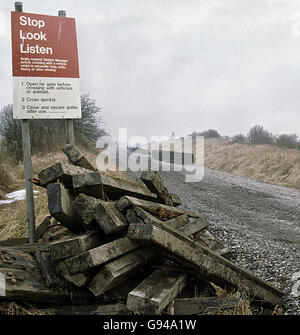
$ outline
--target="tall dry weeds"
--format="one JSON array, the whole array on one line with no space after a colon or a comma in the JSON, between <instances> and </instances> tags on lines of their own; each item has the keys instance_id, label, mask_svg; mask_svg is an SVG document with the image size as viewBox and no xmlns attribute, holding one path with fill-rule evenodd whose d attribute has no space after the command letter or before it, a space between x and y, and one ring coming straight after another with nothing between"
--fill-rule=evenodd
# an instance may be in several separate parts
<instances>
[{"instance_id":1,"label":"tall dry weeds","mask_svg":"<svg viewBox=\"0 0 300 335\"><path fill-rule=\"evenodd\" d=\"M0 206L0 242L11 238L28 238L28 229L27 216L26 201L25 200ZM4 185L3 189L10 192L26 188L25 187L24 178L24 167L22 163L12 166L11 167L9 160L2 165L0 167L3 166L3 181L0 180L0 190L2 183ZM34 155L32 158L32 171L33 177L38 177L38 173L42 170L58 162L68 163L67 157L61 152L56 153L50 153L38 156ZM49 215L46 190L42 188L34 186L34 189L40 193L34 199L35 208L36 228L41 224L45 217ZM126 175L122 172L112 172L108 171L104 173L120 178L126 178ZM96 166L96 154L88 153L84 153L94 166ZM2 192L3 199L5 196L5 192Z\"/></svg>"},{"instance_id":2,"label":"tall dry weeds","mask_svg":"<svg viewBox=\"0 0 300 335\"><path fill-rule=\"evenodd\" d=\"M227 172L241 176L243 176L269 183L287 186L300 189L300 151L293 149L286 149L268 145L254 145L230 144L224 140L219 140L214 139L205 141L205 167L216 170Z\"/></svg>"},{"instance_id":3,"label":"tall dry weeds","mask_svg":"<svg viewBox=\"0 0 300 335\"><path fill-rule=\"evenodd\" d=\"M237 290L235 291L227 291L212 283L211 283L214 288L215 288L216 292L216 296L219 298L235 299L237 302L236 306L232 309L219 309L212 312L212 314L217 315L253 315L253 313L251 307L251 301L249 297L242 291Z\"/></svg>"},{"instance_id":4,"label":"tall dry weeds","mask_svg":"<svg viewBox=\"0 0 300 335\"><path fill-rule=\"evenodd\" d=\"M10 170L7 165L6 165L2 163L0 166L0 190L3 192L7 192L11 191L13 182L13 176L10 172Z\"/></svg>"},{"instance_id":5,"label":"tall dry weeds","mask_svg":"<svg viewBox=\"0 0 300 335\"><path fill-rule=\"evenodd\" d=\"M211 169L230 173L241 176L247 177L269 183L287 186L300 189L300 151L295 149L287 149L269 145L263 145L231 144L227 141L222 139L205 139L204 142L204 167ZM191 138L186 141L185 151L191 154ZM175 151L181 151L181 142L177 141L175 144ZM196 163L200 161L200 157L203 153L199 152L196 155ZM169 147L168 143L164 143L162 148L168 151Z\"/></svg>"},{"instance_id":6,"label":"tall dry weeds","mask_svg":"<svg viewBox=\"0 0 300 335\"><path fill-rule=\"evenodd\" d=\"M18 304L14 302L2 302L4 303L0 303L0 315L10 316L15 315L47 315L49 314L45 312L38 309L34 306L30 304L26 304L25 306Z\"/></svg>"}]
</instances>

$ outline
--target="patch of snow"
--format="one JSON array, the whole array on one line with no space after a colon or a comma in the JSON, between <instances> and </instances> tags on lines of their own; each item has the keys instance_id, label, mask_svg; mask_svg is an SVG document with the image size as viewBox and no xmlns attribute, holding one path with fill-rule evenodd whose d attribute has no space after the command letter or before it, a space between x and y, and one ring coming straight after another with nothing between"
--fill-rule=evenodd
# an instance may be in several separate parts
<instances>
[{"instance_id":1,"label":"patch of snow","mask_svg":"<svg viewBox=\"0 0 300 335\"><path fill-rule=\"evenodd\" d=\"M0 205L10 204L16 202L16 201L25 200L26 198L26 191L25 189L23 190L16 191L8 194L6 194L6 198L7 196L8 200L2 200L0 201ZM35 197L41 192L37 191L33 191L34 195L36 195Z\"/></svg>"}]
</instances>

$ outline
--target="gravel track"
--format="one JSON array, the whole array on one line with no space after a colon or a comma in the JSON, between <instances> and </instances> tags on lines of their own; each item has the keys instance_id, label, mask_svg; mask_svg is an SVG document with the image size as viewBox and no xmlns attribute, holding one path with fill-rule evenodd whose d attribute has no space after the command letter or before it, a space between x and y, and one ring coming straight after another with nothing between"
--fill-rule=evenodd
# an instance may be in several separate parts
<instances>
[{"instance_id":1,"label":"gravel track","mask_svg":"<svg viewBox=\"0 0 300 335\"><path fill-rule=\"evenodd\" d=\"M283 300L283 307L286 314L300 314L300 293L297 298L292 295L292 288L298 286L297 281L298 279L300 291L300 275L293 279L300 270L300 190L264 183L244 177L235 176L227 173L206 169L203 181L196 183L186 183L184 174L180 172L160 172L163 179L169 191L178 194L182 200L182 207L201 213L209 225L208 230L227 245L233 254L233 262L250 271L259 277L271 283L285 293ZM132 176L137 177L136 172Z\"/></svg>"}]
</instances>

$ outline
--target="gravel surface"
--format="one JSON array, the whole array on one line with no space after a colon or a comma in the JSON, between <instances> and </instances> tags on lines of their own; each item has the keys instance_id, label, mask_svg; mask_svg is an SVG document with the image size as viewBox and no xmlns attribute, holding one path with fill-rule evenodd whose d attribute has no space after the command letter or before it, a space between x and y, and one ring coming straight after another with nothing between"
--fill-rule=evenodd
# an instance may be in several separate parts
<instances>
[{"instance_id":1,"label":"gravel surface","mask_svg":"<svg viewBox=\"0 0 300 335\"><path fill-rule=\"evenodd\" d=\"M170 192L178 194L183 202L182 207L201 213L209 224L208 230L216 237L225 243L233 253L233 262L274 285L285 293L283 300L283 308L286 314L300 314L300 294L296 298L292 293L292 289L298 286L300 291L300 190L264 183L247 178L206 169L203 181L196 183L186 183L184 174L180 172L159 172ZM137 177L136 172L132 176Z\"/></svg>"}]
</instances>

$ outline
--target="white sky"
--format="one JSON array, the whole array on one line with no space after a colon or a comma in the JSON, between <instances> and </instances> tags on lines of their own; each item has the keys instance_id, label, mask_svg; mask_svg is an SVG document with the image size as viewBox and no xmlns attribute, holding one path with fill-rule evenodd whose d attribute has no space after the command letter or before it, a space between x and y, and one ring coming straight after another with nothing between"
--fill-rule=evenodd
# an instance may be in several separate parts
<instances>
[{"instance_id":1,"label":"white sky","mask_svg":"<svg viewBox=\"0 0 300 335\"><path fill-rule=\"evenodd\" d=\"M292 0L109 0L65 1L53 0L23 0L23 11L56 16L59 9L65 9L68 17L76 17L82 93L89 93L103 110L103 117L107 130L116 137L120 128L128 128L128 135L160 136L169 135L175 130L176 135L185 135L195 130L216 129L223 135L233 135L239 133L247 133L250 127L260 124L273 133L300 133L300 1ZM12 102L10 19L10 11L14 9L14 1L0 0L0 107Z\"/></svg>"}]
</instances>

